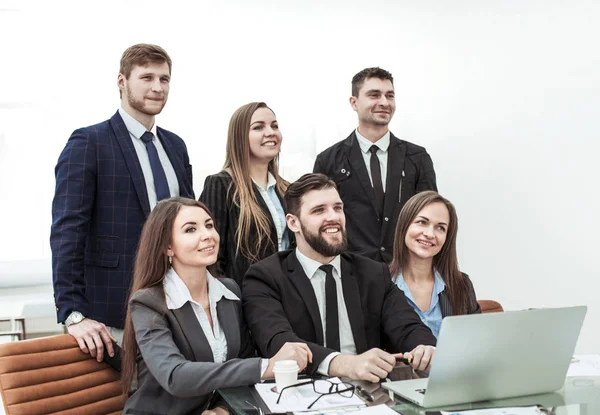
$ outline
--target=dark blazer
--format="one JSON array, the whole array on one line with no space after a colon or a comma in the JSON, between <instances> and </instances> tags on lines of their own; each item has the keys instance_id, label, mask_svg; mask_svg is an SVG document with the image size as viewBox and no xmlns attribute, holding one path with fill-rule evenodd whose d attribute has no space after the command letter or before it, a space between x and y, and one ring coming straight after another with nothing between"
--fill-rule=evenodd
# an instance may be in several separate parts
<instances>
[{"instance_id":1,"label":"dark blazer","mask_svg":"<svg viewBox=\"0 0 600 415\"><path fill-rule=\"evenodd\" d=\"M117 328L123 328L126 304L131 281L134 258L142 227L150 211L147 191L141 167L128 131L118 111L110 120L73 132L60 156L55 170L56 186L52 209L51 242L54 292L58 321L63 322L73 310L80 311L85 316ZM192 172L185 144L181 138L171 132L158 128L157 133L177 175L181 196L194 198L192 183Z\"/></svg>"},{"instance_id":2,"label":"dark blazer","mask_svg":"<svg viewBox=\"0 0 600 415\"><path fill-rule=\"evenodd\" d=\"M399 213L408 199L418 192L426 190L437 190L435 172L431 158L423 147L399 139L390 133L390 145L388 151L387 174L383 218L378 217L375 204L375 195L355 132L345 139L335 144L318 155L314 167L314 172L326 174L336 182L344 207L349 246L349 250L376 260L390 263L392 259L394 235Z\"/></svg>"},{"instance_id":3,"label":"dark blazer","mask_svg":"<svg viewBox=\"0 0 600 415\"><path fill-rule=\"evenodd\" d=\"M244 312L251 332L260 353L266 357L271 357L287 342L306 342L313 353L313 362L306 368L309 374L314 374L319 365L334 350L324 347L323 330L318 306L312 285L298 260L294 250L286 250L273 255L251 266L244 279L243 298ZM402 291L393 284L386 264L346 252L341 258L341 267L343 292L356 349L358 354L375 347L382 347L382 334L390 338L395 348L392 352L403 352L410 351L420 344L435 345L437 340L408 303Z\"/></svg>"},{"instance_id":4,"label":"dark blazer","mask_svg":"<svg viewBox=\"0 0 600 415\"><path fill-rule=\"evenodd\" d=\"M467 310L465 314L481 314L481 309L477 301L475 291L471 281L469 277L466 273L462 273L462 274L466 281L468 286L469 293L471 300L467 305ZM440 304L442 314L442 318L454 315L448 294L446 290L444 290L438 295L438 299Z\"/></svg>"},{"instance_id":5,"label":"dark blazer","mask_svg":"<svg viewBox=\"0 0 600 415\"><path fill-rule=\"evenodd\" d=\"M132 321L139 350L137 362L138 378L138 389L128 398L123 414L199 414L213 402L213 391L220 388L250 385L260 381L261 373L261 359L255 357L255 351L242 315L240 301L234 301L223 298L217 303L217 314L219 322L227 340L227 361L215 364L211 348L189 301L181 309L168 310L162 287L152 287L135 292L130 301ZM240 290L233 280L218 279L237 296L241 297Z\"/></svg>"},{"instance_id":6,"label":"dark blazer","mask_svg":"<svg viewBox=\"0 0 600 415\"><path fill-rule=\"evenodd\" d=\"M218 257L219 272L226 277L234 279L241 288L244 275L251 264L249 259L236 251L235 234L239 225L240 208L233 201L233 189L229 190L233 179L227 172L223 171L206 177L203 190L199 200L207 205L215 217L216 227L220 237L220 243ZM269 241L260 255L261 259L278 251L278 241L276 228L270 212L257 187L254 184L254 188L258 203L269 220L271 230ZM293 246L295 240L293 234L286 226L284 230ZM253 232L250 240L252 245L258 241ZM278 194L280 202L284 207L283 195Z\"/></svg>"}]
</instances>

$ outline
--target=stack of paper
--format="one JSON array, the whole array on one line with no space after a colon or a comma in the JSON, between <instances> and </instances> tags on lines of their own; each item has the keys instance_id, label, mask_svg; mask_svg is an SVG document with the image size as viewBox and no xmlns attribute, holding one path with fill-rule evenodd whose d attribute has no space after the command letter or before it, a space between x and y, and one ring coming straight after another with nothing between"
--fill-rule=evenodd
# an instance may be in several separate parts
<instances>
[{"instance_id":1,"label":"stack of paper","mask_svg":"<svg viewBox=\"0 0 600 415\"><path fill-rule=\"evenodd\" d=\"M255 384L256 389L271 412L283 412L306 411L311 403L321 396L314 391L312 383L308 382L308 384L285 390L284 395L277 405L277 401L280 395L275 391L274 384ZM364 406L364 402L360 398L355 395L351 397L345 397L338 394L332 394L328 395L323 395L311 409L318 409L352 407L356 410L359 406ZM331 378L330 381L335 382L342 382L337 378Z\"/></svg>"}]
</instances>

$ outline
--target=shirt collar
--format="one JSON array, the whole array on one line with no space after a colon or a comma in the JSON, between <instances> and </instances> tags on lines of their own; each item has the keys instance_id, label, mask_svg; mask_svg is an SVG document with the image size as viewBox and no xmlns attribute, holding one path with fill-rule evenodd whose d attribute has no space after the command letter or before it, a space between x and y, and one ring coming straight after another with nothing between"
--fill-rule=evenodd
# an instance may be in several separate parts
<instances>
[{"instance_id":1,"label":"shirt collar","mask_svg":"<svg viewBox=\"0 0 600 415\"><path fill-rule=\"evenodd\" d=\"M275 178L272 174L271 172L268 172L267 180L267 184L266 189L263 189L253 178L252 180L260 189L264 190L268 190L272 187L276 185L276 183L277 183Z\"/></svg>"},{"instance_id":2,"label":"shirt collar","mask_svg":"<svg viewBox=\"0 0 600 415\"><path fill-rule=\"evenodd\" d=\"M298 248L296 248L296 255L305 273L309 279L313 278L316 272L322 265L326 265L312 259L302 254ZM339 254L327 265L332 265L335 270L337 271L337 275L341 276L341 260Z\"/></svg>"},{"instance_id":3,"label":"shirt collar","mask_svg":"<svg viewBox=\"0 0 600 415\"><path fill-rule=\"evenodd\" d=\"M119 108L119 112L129 133L137 139L141 140L141 136L147 131L145 127L138 121L134 118L123 108L123 107ZM155 122L150 131L154 135L154 139L158 138L157 137L157 127Z\"/></svg>"},{"instance_id":4,"label":"shirt collar","mask_svg":"<svg viewBox=\"0 0 600 415\"><path fill-rule=\"evenodd\" d=\"M434 270L434 281L433 292L438 296L445 288L445 283L441 275L436 268ZM405 292L408 287L403 277L403 273L400 273L397 278L397 286Z\"/></svg>"},{"instance_id":5,"label":"shirt collar","mask_svg":"<svg viewBox=\"0 0 600 415\"><path fill-rule=\"evenodd\" d=\"M171 267L167 272L163 281L163 285L166 297L167 307L169 309L180 309L187 301L197 303L192 298L188 288L183 281ZM224 297L229 300L238 300L240 299L207 271L208 290L209 296L209 302L212 304L216 304L220 299Z\"/></svg>"},{"instance_id":6,"label":"shirt collar","mask_svg":"<svg viewBox=\"0 0 600 415\"><path fill-rule=\"evenodd\" d=\"M359 133L358 127L355 132L360 148L363 153L368 153L372 145L376 144L380 151L387 152L390 142L390 132L389 130L379 139L374 143L373 143Z\"/></svg>"}]
</instances>

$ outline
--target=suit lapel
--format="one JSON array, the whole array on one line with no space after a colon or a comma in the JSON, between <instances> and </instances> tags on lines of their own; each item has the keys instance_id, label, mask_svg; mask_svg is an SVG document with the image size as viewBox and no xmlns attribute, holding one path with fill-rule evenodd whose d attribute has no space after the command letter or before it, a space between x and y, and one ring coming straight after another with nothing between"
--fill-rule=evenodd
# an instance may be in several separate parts
<instances>
[{"instance_id":1,"label":"suit lapel","mask_svg":"<svg viewBox=\"0 0 600 415\"><path fill-rule=\"evenodd\" d=\"M319 307L317 301L312 284L307 276L298 260L295 251L290 254L286 260L289 273L290 273L290 279L300 294L305 304L316 331L315 336L317 344L324 345L323 328L319 311Z\"/></svg>"},{"instance_id":2,"label":"suit lapel","mask_svg":"<svg viewBox=\"0 0 600 415\"><path fill-rule=\"evenodd\" d=\"M157 134L160 141L167 155L176 174L179 186L181 196L191 195L190 189L188 189L184 170L183 161L179 158L175 152L171 143L170 139L163 129L157 126Z\"/></svg>"},{"instance_id":3,"label":"suit lapel","mask_svg":"<svg viewBox=\"0 0 600 415\"><path fill-rule=\"evenodd\" d=\"M173 310L172 311L179 323L193 353L196 361L214 362L214 359L210 345L198 320L190 303L186 302L181 308Z\"/></svg>"},{"instance_id":4,"label":"suit lapel","mask_svg":"<svg viewBox=\"0 0 600 415\"><path fill-rule=\"evenodd\" d=\"M377 208L375 204L375 193L371 183L362 153L354 131L345 141L348 152L348 160L354 171L354 174L365 191L366 197L370 200L374 210L374 212L377 212Z\"/></svg>"},{"instance_id":5,"label":"suit lapel","mask_svg":"<svg viewBox=\"0 0 600 415\"><path fill-rule=\"evenodd\" d=\"M150 206L145 181L138 157L132 142L131 137L121 117L118 112L110 119L109 123L121 150L131 177L139 200L146 217L150 214Z\"/></svg>"},{"instance_id":6,"label":"suit lapel","mask_svg":"<svg viewBox=\"0 0 600 415\"><path fill-rule=\"evenodd\" d=\"M223 330L227 343L227 360L237 357L239 355L240 345L240 324L234 324L234 322L238 322L238 317L236 308L232 300L228 300L223 298L217 302L217 314L221 330Z\"/></svg>"},{"instance_id":7,"label":"suit lapel","mask_svg":"<svg viewBox=\"0 0 600 415\"><path fill-rule=\"evenodd\" d=\"M399 205L400 188L402 180L406 153L406 146L401 144L400 140L395 137L390 133L390 145L388 149L387 171L386 186L384 205L384 216L389 217L395 217L394 211Z\"/></svg>"},{"instance_id":8,"label":"suit lapel","mask_svg":"<svg viewBox=\"0 0 600 415\"><path fill-rule=\"evenodd\" d=\"M365 352L367 349L367 345L365 335L364 317L361 302L357 278L354 274L352 265L343 255L341 258L341 271L342 289L345 303L357 353L358 354Z\"/></svg>"}]
</instances>

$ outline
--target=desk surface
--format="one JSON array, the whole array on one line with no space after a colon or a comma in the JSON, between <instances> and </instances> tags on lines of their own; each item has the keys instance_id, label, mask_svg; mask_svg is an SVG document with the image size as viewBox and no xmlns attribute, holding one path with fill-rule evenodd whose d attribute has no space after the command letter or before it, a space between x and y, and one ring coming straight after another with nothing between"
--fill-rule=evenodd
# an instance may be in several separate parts
<instances>
[{"instance_id":1,"label":"desk surface","mask_svg":"<svg viewBox=\"0 0 600 415\"><path fill-rule=\"evenodd\" d=\"M565 380L564 388L553 393L468 404L449 407L443 409L450 410L464 410L497 407L524 406L541 405L547 408L555 408L555 412L550 412L557 415L565 414L590 415L600 415L600 377L570 377ZM266 415L269 412L253 387L239 387L220 390L221 395L233 409L235 414L244 415L257 415L257 411L252 406L261 407ZM352 382L364 386L376 399L373 404L385 403L397 412L406 415L429 415L438 413L430 409L426 410L396 396L391 400L388 391L375 384L371 384L367 382Z\"/></svg>"}]
</instances>

